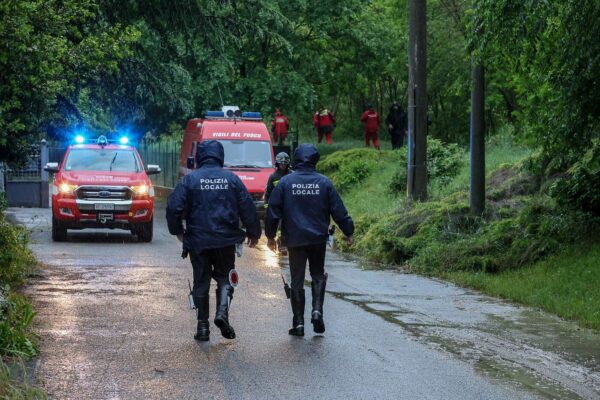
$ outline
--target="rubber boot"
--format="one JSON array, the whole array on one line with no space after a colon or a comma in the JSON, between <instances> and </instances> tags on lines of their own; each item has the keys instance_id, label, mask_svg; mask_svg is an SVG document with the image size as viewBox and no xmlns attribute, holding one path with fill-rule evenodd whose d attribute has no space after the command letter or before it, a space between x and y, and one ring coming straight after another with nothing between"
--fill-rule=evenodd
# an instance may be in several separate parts
<instances>
[{"instance_id":1,"label":"rubber boot","mask_svg":"<svg viewBox=\"0 0 600 400\"><path fill-rule=\"evenodd\" d=\"M232 286L227 283L225 284L219 284L216 291L216 303L217 301L216 312L214 322L216 326L220 328L222 336L227 339L234 339L236 336L233 327L229 324L228 317L228 313L234 290Z\"/></svg>"},{"instance_id":2,"label":"rubber boot","mask_svg":"<svg viewBox=\"0 0 600 400\"><path fill-rule=\"evenodd\" d=\"M200 341L208 341L210 333L209 326L208 318L209 314L209 299L208 295L203 297L194 297L194 302L197 312L197 331L193 339Z\"/></svg>"},{"instance_id":3,"label":"rubber boot","mask_svg":"<svg viewBox=\"0 0 600 400\"><path fill-rule=\"evenodd\" d=\"M289 329L289 334L295 336L304 336L304 319L305 297L305 292L303 288L299 290L291 290L291 303L293 315L293 328Z\"/></svg>"},{"instance_id":4,"label":"rubber boot","mask_svg":"<svg viewBox=\"0 0 600 400\"><path fill-rule=\"evenodd\" d=\"M313 325L313 329L315 333L325 333L325 325L323 319L323 303L324 301L326 284L328 275L324 274L321 278L313 278L311 283L312 291L312 305L311 322Z\"/></svg>"}]
</instances>

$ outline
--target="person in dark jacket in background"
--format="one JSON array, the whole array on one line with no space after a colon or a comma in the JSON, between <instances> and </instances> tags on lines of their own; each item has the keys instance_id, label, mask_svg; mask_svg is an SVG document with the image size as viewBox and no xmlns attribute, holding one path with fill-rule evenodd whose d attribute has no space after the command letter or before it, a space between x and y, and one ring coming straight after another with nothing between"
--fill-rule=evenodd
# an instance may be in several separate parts
<instances>
[{"instance_id":1,"label":"person in dark jacket in background","mask_svg":"<svg viewBox=\"0 0 600 400\"><path fill-rule=\"evenodd\" d=\"M294 153L295 165L294 173L283 177L270 196L265 223L265 233L268 239L268 247L275 252L276 247L275 236L279 222L282 221L282 235L288 247L291 278L291 302L293 314L293 327L289 331L289 335L304 336L304 310L305 304L304 281L307 259L312 280L312 305L311 322L316 333L323 333L325 329L323 318L323 305L327 276L324 270L324 265L330 218L334 220L345 235L348 242L351 246L354 224L332 182L326 177L316 172L315 168L320 156L315 146L310 144L301 144Z\"/></svg>"},{"instance_id":2,"label":"person in dark jacket in background","mask_svg":"<svg viewBox=\"0 0 600 400\"><path fill-rule=\"evenodd\" d=\"M281 178L289 173L293 172L289 167L290 163L290 159L289 155L285 152L281 152L276 155L275 161L276 171L272 173L269 177L265 190L264 200L265 208L268 208L268 202L271 194L273 190L278 184ZM287 255L287 249L286 245L284 241L280 239L277 243L280 254Z\"/></svg>"},{"instance_id":3,"label":"person in dark jacket in background","mask_svg":"<svg viewBox=\"0 0 600 400\"><path fill-rule=\"evenodd\" d=\"M404 137L407 133L407 116L401 105L398 102L394 101L391 107L386 119L386 123L388 127L391 139L392 149L397 149L402 147Z\"/></svg>"},{"instance_id":4,"label":"person in dark jacket in background","mask_svg":"<svg viewBox=\"0 0 600 400\"><path fill-rule=\"evenodd\" d=\"M265 190L264 200L265 202L265 208L268 207L268 203L271 193L274 188L278 183L282 177L292 172L293 171L289 168L290 162L290 156L285 152L281 152L276 155L275 161L276 171L272 173L269 177Z\"/></svg>"},{"instance_id":5,"label":"person in dark jacket in background","mask_svg":"<svg viewBox=\"0 0 600 400\"><path fill-rule=\"evenodd\" d=\"M251 247L255 247L261 235L261 227L253 200L239 177L227 170L223 169L224 151L222 144L214 140L201 142L198 146L196 156L197 169L184 177L169 196L166 213L169 232L177 237L183 242L184 252L189 252L193 269L194 282L192 292L198 318L196 340L205 341L209 340L209 291L211 278L217 282L215 324L221 331L222 336L228 339L235 339L235 332L228 319L229 307L234 290L229 281L229 273L235 266L235 245L242 243L247 236ZM240 227L240 219L246 228L245 232ZM182 221L183 217L187 220L185 230Z\"/></svg>"}]
</instances>

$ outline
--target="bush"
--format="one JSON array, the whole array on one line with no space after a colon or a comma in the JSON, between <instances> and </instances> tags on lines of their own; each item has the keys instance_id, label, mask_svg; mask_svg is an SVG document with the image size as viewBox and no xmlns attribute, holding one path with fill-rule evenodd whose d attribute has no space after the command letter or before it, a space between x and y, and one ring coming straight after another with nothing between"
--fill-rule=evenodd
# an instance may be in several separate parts
<instances>
[{"instance_id":1,"label":"bush","mask_svg":"<svg viewBox=\"0 0 600 400\"><path fill-rule=\"evenodd\" d=\"M5 363L0 358L0 399L29 400L38 400L47 399L47 396L43 390L31 386L28 380L27 373L27 369L23 362L13 362L9 365Z\"/></svg>"},{"instance_id":2,"label":"bush","mask_svg":"<svg viewBox=\"0 0 600 400\"><path fill-rule=\"evenodd\" d=\"M0 355L12 357L33 357L37 352L33 340L33 335L30 330L31 323L35 314L29 301L21 295L10 292L0 291Z\"/></svg>"},{"instance_id":3,"label":"bush","mask_svg":"<svg viewBox=\"0 0 600 400\"><path fill-rule=\"evenodd\" d=\"M531 264L549 254L555 253L566 245L571 244L583 237L589 232L599 229L597 223L590 224L589 216L583 213L560 212L549 198L530 198L529 203L514 216L495 220L487 220L473 233L462 233L457 236L457 240L446 242L437 240L431 243L410 262L417 271L428 273L460 270L490 272L494 273L519 268Z\"/></svg>"},{"instance_id":4,"label":"bush","mask_svg":"<svg viewBox=\"0 0 600 400\"><path fill-rule=\"evenodd\" d=\"M568 170L566 176L554 182L550 189L551 195L556 198L557 202L562 206L566 208L590 213L596 216L600 216L600 140L595 140L592 147L585 153L583 157Z\"/></svg>"},{"instance_id":5,"label":"bush","mask_svg":"<svg viewBox=\"0 0 600 400\"><path fill-rule=\"evenodd\" d=\"M381 155L377 150L364 148L358 148L354 149L346 150L336 152L324 158L317 166L319 171L330 178L338 191L343 192L348 190L361 182L370 175L376 168Z\"/></svg>"},{"instance_id":6,"label":"bush","mask_svg":"<svg viewBox=\"0 0 600 400\"><path fill-rule=\"evenodd\" d=\"M410 204L379 220L357 219L356 245L353 250L374 261L408 265L415 271L427 274L438 274L449 271L471 271L496 272L523 267L559 250L563 247L600 230L600 218L594 218L584 211L562 208L549 196L538 193L535 177L516 165L502 165L488 176L488 200L485 215L478 217L470 215L468 192L456 192L441 200ZM361 222L369 225L360 226Z\"/></svg>"},{"instance_id":7,"label":"bush","mask_svg":"<svg viewBox=\"0 0 600 400\"><path fill-rule=\"evenodd\" d=\"M447 185L459 172L463 164L463 151L455 144L443 144L439 139L428 138L427 147L427 168L428 180L437 180L441 187ZM394 175L389 184L388 193L396 195L406 192L407 174L407 152L405 147L399 153L401 161L401 166Z\"/></svg>"},{"instance_id":8,"label":"bush","mask_svg":"<svg viewBox=\"0 0 600 400\"><path fill-rule=\"evenodd\" d=\"M35 264L35 260L27 246L27 231L22 227L12 225L5 221L1 210L0 212L0 281L2 285L0 289L0 356L17 356L32 357L36 352L32 341L33 337L29 329L34 313L30 303L25 297L12 291L25 283L26 279L31 273Z\"/></svg>"},{"instance_id":9,"label":"bush","mask_svg":"<svg viewBox=\"0 0 600 400\"><path fill-rule=\"evenodd\" d=\"M0 281L12 287L17 287L23 284L26 278L32 271L35 261L30 251L27 247L27 231L22 227L14 226L4 220L2 213L0 211Z\"/></svg>"}]
</instances>

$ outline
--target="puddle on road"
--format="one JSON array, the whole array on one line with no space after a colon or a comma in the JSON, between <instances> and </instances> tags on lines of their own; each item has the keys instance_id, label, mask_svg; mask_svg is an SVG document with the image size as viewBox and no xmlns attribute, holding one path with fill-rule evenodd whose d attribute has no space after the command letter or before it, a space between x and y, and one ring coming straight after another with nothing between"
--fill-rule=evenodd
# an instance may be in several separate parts
<instances>
[{"instance_id":1,"label":"puddle on road","mask_svg":"<svg viewBox=\"0 0 600 400\"><path fill-rule=\"evenodd\" d=\"M328 270L338 278L336 283L329 288L328 293L339 299L349 302L372 314L401 327L418 341L451 354L460 359L473 365L476 371L501 385L511 385L525 389L543 398L576 399L580 398L600 399L600 333L580 328L574 324L538 310L517 306L461 288L447 282L428 279L405 273L397 274L392 272L407 272L400 268L396 270L370 263L366 264L349 256L328 252L326 263ZM282 268L287 269L287 260L281 260ZM382 275L372 275L380 270L385 270Z\"/></svg>"},{"instance_id":2,"label":"puddle on road","mask_svg":"<svg viewBox=\"0 0 600 400\"><path fill-rule=\"evenodd\" d=\"M503 358L491 351L479 350L475 342L467 343L453 340L433 333L428 329L432 327L457 330L463 328L459 325L424 323L419 321L418 315L412 320L416 322L406 322L403 316L419 314L406 310L397 309L389 303L372 301L366 296L356 293L327 292L337 298L351 303L370 313L378 316L389 322L400 326L420 341L453 354L458 358L473 365L479 373L501 384L510 384L530 391L544 398L565 399L597 398L595 394L591 389L579 388L580 395L537 373L533 370L508 359Z\"/></svg>"}]
</instances>

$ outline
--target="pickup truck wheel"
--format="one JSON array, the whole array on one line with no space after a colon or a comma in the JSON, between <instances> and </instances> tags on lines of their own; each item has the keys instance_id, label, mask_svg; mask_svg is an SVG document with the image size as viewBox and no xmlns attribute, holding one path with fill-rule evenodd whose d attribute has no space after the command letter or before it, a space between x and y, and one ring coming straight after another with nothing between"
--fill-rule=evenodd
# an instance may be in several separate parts
<instances>
[{"instance_id":1,"label":"pickup truck wheel","mask_svg":"<svg viewBox=\"0 0 600 400\"><path fill-rule=\"evenodd\" d=\"M67 237L67 229L63 226L53 217L52 220L52 237L53 241L57 242L61 242L66 241Z\"/></svg>"},{"instance_id":2,"label":"pickup truck wheel","mask_svg":"<svg viewBox=\"0 0 600 400\"><path fill-rule=\"evenodd\" d=\"M139 240L143 242L151 242L153 238L153 217L149 222L145 223L142 223L138 224L135 230L137 234Z\"/></svg>"}]
</instances>

